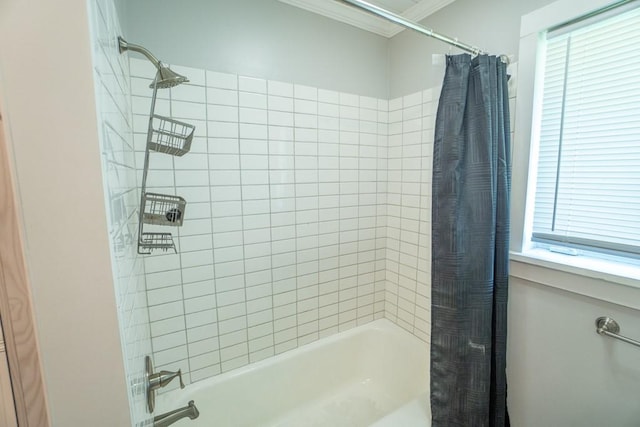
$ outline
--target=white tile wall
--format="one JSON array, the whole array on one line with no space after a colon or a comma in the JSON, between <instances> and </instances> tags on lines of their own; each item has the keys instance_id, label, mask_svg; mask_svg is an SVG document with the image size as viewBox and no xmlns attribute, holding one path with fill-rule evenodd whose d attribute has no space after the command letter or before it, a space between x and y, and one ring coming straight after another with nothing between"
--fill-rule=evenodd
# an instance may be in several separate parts
<instances>
[{"instance_id":1,"label":"white tile wall","mask_svg":"<svg viewBox=\"0 0 640 427\"><path fill-rule=\"evenodd\" d=\"M151 353L150 331L148 319L143 258L137 255L136 243L138 198L135 190L137 184L135 156L133 142L130 94L129 65L126 57L118 53L116 37L121 33L113 0L97 0L89 2L94 64L94 74L100 130L100 140L103 159L103 169L108 220L118 313L127 380L130 385L129 396L132 423L136 426L152 425L152 419L146 411L142 379L145 355Z\"/></svg>"},{"instance_id":2,"label":"white tile wall","mask_svg":"<svg viewBox=\"0 0 640 427\"><path fill-rule=\"evenodd\" d=\"M385 298L385 316L427 342L430 334L431 201L431 179L434 125L439 87L390 100L389 107L387 218L386 273Z\"/></svg>"},{"instance_id":3,"label":"white tile wall","mask_svg":"<svg viewBox=\"0 0 640 427\"><path fill-rule=\"evenodd\" d=\"M195 381L269 357L337 332L384 316L386 268L386 166L388 101L293 84L174 66L175 70L189 76L190 83L162 92L156 109L197 126L191 152L179 159L152 152L148 188L182 196L188 201L183 228L172 229L177 238L179 255L162 253L145 257L149 308L155 362L159 369L182 369L188 380ZM151 90L147 87L155 70L142 60L131 59L135 141L138 159L142 160Z\"/></svg>"}]
</instances>

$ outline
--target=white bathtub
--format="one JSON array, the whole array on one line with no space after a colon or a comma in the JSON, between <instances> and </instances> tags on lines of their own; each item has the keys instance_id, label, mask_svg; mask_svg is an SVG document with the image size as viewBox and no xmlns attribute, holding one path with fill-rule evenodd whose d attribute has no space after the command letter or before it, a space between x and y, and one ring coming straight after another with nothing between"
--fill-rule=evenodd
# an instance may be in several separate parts
<instances>
[{"instance_id":1,"label":"white bathtub","mask_svg":"<svg viewBox=\"0 0 640 427\"><path fill-rule=\"evenodd\" d=\"M194 427L356 427L364 426L387 427L430 426L430 415L428 401L429 371L429 349L427 344L385 319L382 319L318 341L280 355L188 386L183 390L177 390L158 396L156 415L182 406L193 399L200 412L200 417L192 421L183 418L175 426Z\"/></svg>"}]
</instances>

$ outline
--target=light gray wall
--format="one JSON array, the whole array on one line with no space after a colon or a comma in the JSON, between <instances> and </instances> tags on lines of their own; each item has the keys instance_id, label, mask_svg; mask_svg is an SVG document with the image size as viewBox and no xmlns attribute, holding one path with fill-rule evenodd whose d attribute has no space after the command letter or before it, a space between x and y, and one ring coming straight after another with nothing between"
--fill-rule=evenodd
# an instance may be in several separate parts
<instances>
[{"instance_id":1,"label":"light gray wall","mask_svg":"<svg viewBox=\"0 0 640 427\"><path fill-rule=\"evenodd\" d=\"M272 0L193 0L182 2L163 0L118 1L126 38L131 42L144 45L163 61L231 73L297 83L376 97L393 98L438 85L442 80L444 65L432 63L432 54L461 53L446 44L411 31L404 31L390 40L339 22ZM521 16L551 2L551 0L458 0L420 22L436 31L497 54L505 53L517 57Z\"/></svg>"},{"instance_id":2,"label":"light gray wall","mask_svg":"<svg viewBox=\"0 0 640 427\"><path fill-rule=\"evenodd\" d=\"M600 316L610 316L620 322L622 330L633 336L640 321L640 281L625 276L630 275L624 267L612 265L598 271L598 263L589 262L591 270L580 268L578 261L552 257L546 262L512 254L508 321L507 358L508 402L512 425L526 427L549 426L638 426L640 411L637 400L640 393L640 367L638 363L638 349L626 343L598 335L595 331L595 319ZM551 26L607 5L610 0L563 0L527 16L526 36L520 40L516 110L511 110L515 117L513 178L511 195L512 219L512 250L519 252L522 246L529 164L536 161L530 150L534 106L537 33ZM590 261L582 260L584 266Z\"/></svg>"},{"instance_id":3,"label":"light gray wall","mask_svg":"<svg viewBox=\"0 0 640 427\"><path fill-rule=\"evenodd\" d=\"M511 277L510 288L507 374L508 380L508 406L512 425L520 427L561 426L578 426L591 427L602 426L633 427L639 425L640 367L638 363L638 349L626 343L598 335L595 330L595 319L600 316L610 316L620 323L622 332L638 340L639 310L584 296L518 278ZM565 275L564 280L588 281L592 279ZM548 273L537 273L537 278L552 276ZM613 283L601 282L601 286L616 287ZM635 302L640 290L635 289Z\"/></svg>"},{"instance_id":4,"label":"light gray wall","mask_svg":"<svg viewBox=\"0 0 640 427\"><path fill-rule=\"evenodd\" d=\"M521 16L551 2L551 0L457 0L453 3L425 19L420 23L437 32L481 48L490 53L514 55L517 62ZM412 31L404 31L391 39L389 43L389 95L393 98L441 84L445 65L432 65L432 54L455 54L463 52L444 43Z\"/></svg>"},{"instance_id":5,"label":"light gray wall","mask_svg":"<svg viewBox=\"0 0 640 427\"><path fill-rule=\"evenodd\" d=\"M164 62L173 63L223 72L308 85L367 96L388 98L387 39L288 5L275 0L194 0L184 1L162 0L136 0L121 3L121 15L127 41L145 46Z\"/></svg>"}]
</instances>

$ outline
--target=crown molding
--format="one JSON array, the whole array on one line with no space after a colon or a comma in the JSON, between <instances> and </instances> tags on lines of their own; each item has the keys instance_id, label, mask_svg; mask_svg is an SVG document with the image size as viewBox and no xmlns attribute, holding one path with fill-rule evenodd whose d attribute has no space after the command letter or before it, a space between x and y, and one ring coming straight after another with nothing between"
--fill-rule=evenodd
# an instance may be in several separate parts
<instances>
[{"instance_id":1,"label":"crown molding","mask_svg":"<svg viewBox=\"0 0 640 427\"><path fill-rule=\"evenodd\" d=\"M418 23L427 17L455 1L456 0L423 0L411 7L401 14L402 16L411 21ZM388 37L392 37L404 30L406 28L391 24L391 26Z\"/></svg>"},{"instance_id":2,"label":"crown molding","mask_svg":"<svg viewBox=\"0 0 640 427\"><path fill-rule=\"evenodd\" d=\"M336 1L320 0L278 0L281 2L324 16L356 27L386 37L389 31L387 21Z\"/></svg>"},{"instance_id":3,"label":"crown molding","mask_svg":"<svg viewBox=\"0 0 640 427\"><path fill-rule=\"evenodd\" d=\"M385 37L390 38L404 30L405 28L399 25L391 23L364 11L361 11L337 1L319 0L278 0L281 2L330 18ZM453 2L455 0L422 0L401 14L407 19L418 22L440 9Z\"/></svg>"}]
</instances>

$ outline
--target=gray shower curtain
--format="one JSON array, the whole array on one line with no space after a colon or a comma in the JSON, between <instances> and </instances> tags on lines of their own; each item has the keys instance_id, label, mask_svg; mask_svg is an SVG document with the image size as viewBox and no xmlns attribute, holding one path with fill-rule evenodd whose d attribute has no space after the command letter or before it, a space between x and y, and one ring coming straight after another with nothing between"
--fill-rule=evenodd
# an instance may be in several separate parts
<instances>
[{"instance_id":1,"label":"gray shower curtain","mask_svg":"<svg viewBox=\"0 0 640 427\"><path fill-rule=\"evenodd\" d=\"M506 66L499 58L483 55L473 58L467 54L447 56L447 67L437 113L433 165L432 222L432 323L431 346L431 402L433 427L457 426L472 427L509 425L506 407L506 314L508 274L510 164L510 134Z\"/></svg>"}]
</instances>

